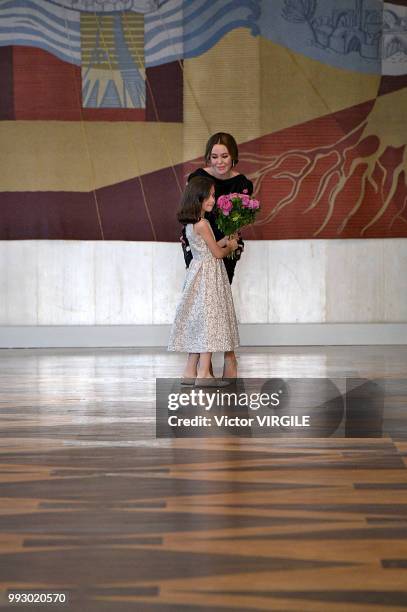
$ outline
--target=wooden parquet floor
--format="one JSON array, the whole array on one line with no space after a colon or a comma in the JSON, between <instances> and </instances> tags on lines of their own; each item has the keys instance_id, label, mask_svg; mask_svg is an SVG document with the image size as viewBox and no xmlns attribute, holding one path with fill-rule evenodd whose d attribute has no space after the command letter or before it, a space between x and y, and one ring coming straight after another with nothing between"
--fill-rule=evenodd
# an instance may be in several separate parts
<instances>
[{"instance_id":1,"label":"wooden parquet floor","mask_svg":"<svg viewBox=\"0 0 407 612\"><path fill-rule=\"evenodd\" d=\"M28 350L0 351L0 609L100 611L193 612L213 610L319 612L401 611L407 609L407 399L402 392L385 405L383 436L374 438L280 439L221 437L202 439L156 439L154 425L155 377L178 376L183 358L160 350L116 350ZM337 347L241 349L240 374L246 376L407 378L407 347ZM67 604L8 604L9 592L67 593Z\"/></svg>"}]
</instances>

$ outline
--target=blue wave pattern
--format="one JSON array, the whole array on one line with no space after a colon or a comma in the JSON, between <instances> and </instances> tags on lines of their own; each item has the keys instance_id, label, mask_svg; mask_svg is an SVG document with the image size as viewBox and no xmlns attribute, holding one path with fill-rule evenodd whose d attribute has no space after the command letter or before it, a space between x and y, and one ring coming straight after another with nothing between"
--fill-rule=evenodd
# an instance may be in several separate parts
<instances>
[{"instance_id":1,"label":"blue wave pattern","mask_svg":"<svg viewBox=\"0 0 407 612\"><path fill-rule=\"evenodd\" d=\"M79 66L81 62L80 27L80 13L63 7L58 6L45 0L12 0L0 2L0 46L20 45L40 48L56 56L62 60Z\"/></svg>"},{"instance_id":2,"label":"blue wave pattern","mask_svg":"<svg viewBox=\"0 0 407 612\"><path fill-rule=\"evenodd\" d=\"M169 0L50 0L55 4L67 7L77 11L101 14L106 13L112 14L117 13L121 13L125 11L130 11L140 13L145 13L157 10L158 7Z\"/></svg>"},{"instance_id":3,"label":"blue wave pattern","mask_svg":"<svg viewBox=\"0 0 407 612\"><path fill-rule=\"evenodd\" d=\"M202 54L211 48L226 34L234 29L242 27L248 28L254 36L260 34L258 23L261 12L261 0L195 0L169 0L156 11L145 16L145 61L147 67L155 66L184 58L191 58Z\"/></svg>"}]
</instances>

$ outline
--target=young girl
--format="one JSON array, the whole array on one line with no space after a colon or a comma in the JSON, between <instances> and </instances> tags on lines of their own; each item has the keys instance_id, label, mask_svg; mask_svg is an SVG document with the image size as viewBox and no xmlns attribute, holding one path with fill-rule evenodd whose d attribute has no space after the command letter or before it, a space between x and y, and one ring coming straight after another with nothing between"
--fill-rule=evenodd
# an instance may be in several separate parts
<instances>
[{"instance_id":1,"label":"young girl","mask_svg":"<svg viewBox=\"0 0 407 612\"><path fill-rule=\"evenodd\" d=\"M169 340L168 350L190 353L184 373L184 382L192 384L196 376L197 384L212 385L220 384L211 374L211 353L220 351L225 352L233 351L239 344L238 328L228 276L222 259L238 247L236 240L225 237L216 242L210 223L204 217L206 212L211 212L215 203L215 192L213 179L209 177L197 177L190 180L185 190L177 217L180 222L186 226L186 233L193 257L185 280L182 297L177 309Z\"/></svg>"}]
</instances>

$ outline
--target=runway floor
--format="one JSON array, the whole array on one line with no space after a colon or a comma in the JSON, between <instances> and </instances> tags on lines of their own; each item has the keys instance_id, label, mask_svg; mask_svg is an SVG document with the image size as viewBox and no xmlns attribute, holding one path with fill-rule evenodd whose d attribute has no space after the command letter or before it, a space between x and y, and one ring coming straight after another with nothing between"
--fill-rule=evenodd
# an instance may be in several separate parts
<instances>
[{"instance_id":1,"label":"runway floor","mask_svg":"<svg viewBox=\"0 0 407 612\"><path fill-rule=\"evenodd\" d=\"M184 357L157 349L55 350L0 350L0 587L0 609L102 611L193 612L214 610L320 612L399 611L407 609L407 396L403 379L407 379L407 346L379 347L289 347L240 349L239 359L241 377L378 379L391 389L377 415L374 437L364 437L361 430L342 423L336 433L324 438L221 435L204 438L155 438L155 378L180 376ZM67 602L9 604L12 593L66 594Z\"/></svg>"}]
</instances>

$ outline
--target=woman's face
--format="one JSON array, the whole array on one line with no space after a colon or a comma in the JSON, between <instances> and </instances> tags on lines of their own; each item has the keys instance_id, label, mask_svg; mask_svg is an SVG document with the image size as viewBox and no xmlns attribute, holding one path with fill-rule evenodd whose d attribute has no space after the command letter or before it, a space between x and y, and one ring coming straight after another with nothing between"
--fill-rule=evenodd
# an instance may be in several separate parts
<instances>
[{"instance_id":1,"label":"woman's face","mask_svg":"<svg viewBox=\"0 0 407 612\"><path fill-rule=\"evenodd\" d=\"M214 206L215 202L215 190L213 185L211 189L209 196L202 203L202 215L206 212L211 212Z\"/></svg>"},{"instance_id":2,"label":"woman's face","mask_svg":"<svg viewBox=\"0 0 407 612\"><path fill-rule=\"evenodd\" d=\"M232 158L228 150L225 145L219 144L215 144L212 149L209 162L213 175L217 178L228 178L230 174L232 167Z\"/></svg>"}]
</instances>

